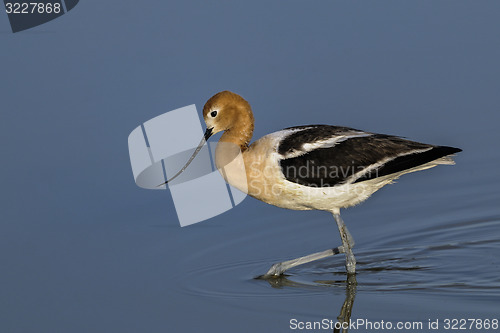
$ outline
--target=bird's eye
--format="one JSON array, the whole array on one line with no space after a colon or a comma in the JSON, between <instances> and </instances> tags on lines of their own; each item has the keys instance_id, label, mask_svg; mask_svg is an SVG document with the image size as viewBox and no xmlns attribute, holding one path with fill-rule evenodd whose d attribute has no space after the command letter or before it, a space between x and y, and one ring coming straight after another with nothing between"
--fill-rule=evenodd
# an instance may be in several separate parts
<instances>
[{"instance_id":1,"label":"bird's eye","mask_svg":"<svg viewBox=\"0 0 500 333\"><path fill-rule=\"evenodd\" d=\"M216 117L217 115L217 111L213 111L210 113L211 117Z\"/></svg>"}]
</instances>

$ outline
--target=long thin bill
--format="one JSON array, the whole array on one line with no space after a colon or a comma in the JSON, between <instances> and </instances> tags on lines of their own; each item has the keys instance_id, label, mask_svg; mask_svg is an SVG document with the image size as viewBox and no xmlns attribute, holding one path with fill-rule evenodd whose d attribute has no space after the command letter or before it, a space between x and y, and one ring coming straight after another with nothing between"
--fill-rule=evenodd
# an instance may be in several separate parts
<instances>
[{"instance_id":1,"label":"long thin bill","mask_svg":"<svg viewBox=\"0 0 500 333\"><path fill-rule=\"evenodd\" d=\"M165 182L157 186L158 187L166 184L170 182L179 176L190 164L203 147L205 143L212 134L212 132L213 128L207 128L207 129L197 148L196 149L185 165L172 177Z\"/></svg>"}]
</instances>

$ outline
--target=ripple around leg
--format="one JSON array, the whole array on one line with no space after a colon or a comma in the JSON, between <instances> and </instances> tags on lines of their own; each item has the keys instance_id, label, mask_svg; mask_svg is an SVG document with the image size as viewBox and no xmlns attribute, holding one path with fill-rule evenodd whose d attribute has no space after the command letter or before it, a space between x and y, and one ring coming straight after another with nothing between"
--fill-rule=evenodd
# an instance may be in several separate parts
<instances>
[{"instance_id":1,"label":"ripple around leg","mask_svg":"<svg viewBox=\"0 0 500 333\"><path fill-rule=\"evenodd\" d=\"M456 252L468 247L467 254L474 256L474 248L489 245L500 245L500 241L459 243L453 246L425 246L400 248L394 247L380 248L376 250L361 249L357 252L359 261L357 273L358 291L420 291L436 293L452 293L458 291L468 291L475 294L498 294L500 283L496 274L482 274L482 279L475 279L465 274L463 278L456 278L461 266L450 265L445 267L439 264L444 258L453 258ZM256 279L269 263L269 259L225 263L201 267L178 276L176 280L182 291L190 294L211 296L220 298L249 297L290 297L302 295L322 294L326 289L344 287L347 276L343 266L343 260L331 257L293 268L283 276ZM281 289L279 294L274 293L264 286ZM259 282L266 281L266 285Z\"/></svg>"},{"instance_id":2,"label":"ripple around leg","mask_svg":"<svg viewBox=\"0 0 500 333\"><path fill-rule=\"evenodd\" d=\"M438 223L435 228L423 228L411 233L392 232L382 239L360 243L356 250L358 291L416 291L420 293L445 294L462 293L466 291L469 296L500 296L500 282L496 268L500 263L497 255L500 250L500 241L497 236L500 225L500 218L486 218L475 221L458 221L443 222L445 229ZM243 238L231 238L231 243L218 243L211 247L207 247L186 259L185 271L179 270L179 274L175 279L181 292L225 298L240 297L288 297L302 295L321 294L329 288L337 288L344 285L347 277L342 256L335 256L326 258L288 269L283 277L271 279L254 279L267 271L270 264L284 258L262 256L265 250L250 255L243 250L255 248L256 238L263 236L247 233ZM243 249L239 253L251 257L260 255L264 259L250 260L230 261L229 249ZM206 264L215 258L225 258L229 261L211 265ZM263 229L271 239L276 239L275 235L268 229ZM470 274L471 263L480 274ZM296 239L304 240L310 237L305 233ZM187 265L198 268L189 269ZM273 289L280 289L278 294Z\"/></svg>"}]
</instances>

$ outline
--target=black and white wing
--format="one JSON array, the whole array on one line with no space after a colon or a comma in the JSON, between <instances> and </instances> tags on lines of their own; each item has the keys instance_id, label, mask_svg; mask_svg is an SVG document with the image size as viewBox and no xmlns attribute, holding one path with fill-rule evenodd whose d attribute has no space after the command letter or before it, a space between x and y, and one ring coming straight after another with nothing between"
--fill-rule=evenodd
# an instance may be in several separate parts
<instances>
[{"instance_id":1,"label":"black and white wing","mask_svg":"<svg viewBox=\"0 0 500 333\"><path fill-rule=\"evenodd\" d=\"M360 182L396 173L426 164L445 156L460 152L460 149L451 147L430 145L411 141L398 137L361 131L352 128L324 125L313 125L288 128L290 133L281 140L277 149L280 158L279 162L284 176L288 181L311 187L330 187L343 184Z\"/></svg>"}]
</instances>

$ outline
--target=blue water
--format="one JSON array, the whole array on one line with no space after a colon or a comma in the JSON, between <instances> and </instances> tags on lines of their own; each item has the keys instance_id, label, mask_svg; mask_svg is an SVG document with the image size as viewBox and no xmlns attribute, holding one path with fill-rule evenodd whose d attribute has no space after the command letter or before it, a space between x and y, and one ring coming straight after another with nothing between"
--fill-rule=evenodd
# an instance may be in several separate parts
<instances>
[{"instance_id":1,"label":"blue water","mask_svg":"<svg viewBox=\"0 0 500 333\"><path fill-rule=\"evenodd\" d=\"M35 29L12 35L5 15L0 15L1 65L0 94L2 105L0 131L2 157L0 201L0 332L292 332L291 323L346 319L379 322L420 322L424 327L407 332L429 332L429 320L445 330L446 319L500 319L500 182L499 163L500 80L499 3L494 1L344 2L250 2L182 3L119 1L81 1L69 14ZM397 183L383 188L365 203L341 212L356 242L357 276L347 280L342 254L294 268L280 279L256 279L274 263L338 246L341 240L332 216L323 212L298 212L279 209L249 198L232 210L202 223L180 229L169 191L145 191L134 185L127 149L127 134L141 123L164 112L195 103L199 111L208 97L225 88L240 93L251 102L256 118L255 138L288 126L323 123L404 136L417 141L463 148L455 164L403 176ZM361 327L353 331L368 332L377 330ZM215 200L207 189L207 200ZM473 328L467 331L493 331Z\"/></svg>"}]
</instances>

